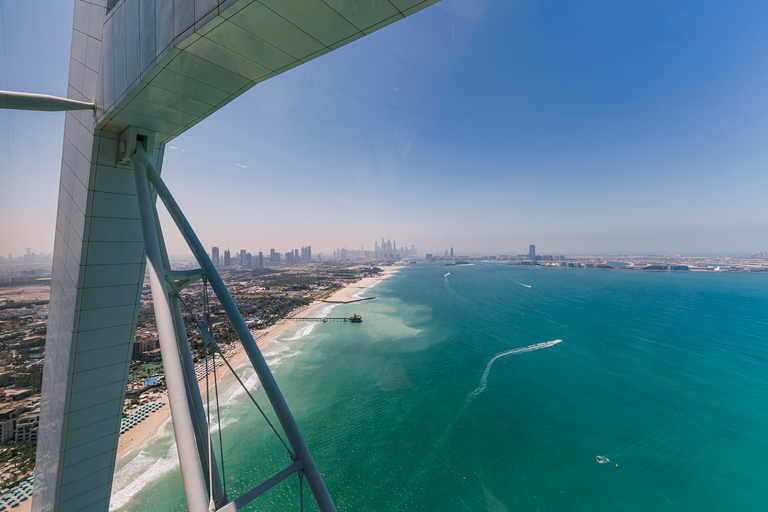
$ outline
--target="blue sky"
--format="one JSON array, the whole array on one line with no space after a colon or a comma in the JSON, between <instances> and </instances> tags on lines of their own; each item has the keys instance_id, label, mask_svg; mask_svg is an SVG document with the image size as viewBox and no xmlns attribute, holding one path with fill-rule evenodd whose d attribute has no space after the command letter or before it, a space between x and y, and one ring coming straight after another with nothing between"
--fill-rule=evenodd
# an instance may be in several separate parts
<instances>
[{"instance_id":1,"label":"blue sky","mask_svg":"<svg viewBox=\"0 0 768 512\"><path fill-rule=\"evenodd\" d=\"M459 253L524 253L532 242L540 253L662 253L746 255L768 249L768 142L768 31L766 2L529 2L445 0L439 4L260 85L170 144L162 173L205 244L257 252L311 245L316 254L342 246L370 248L381 235L430 253L452 247ZM52 250L64 115L0 111L0 254ZM73 3L66 1L0 2L0 88L65 95ZM182 245L166 228L172 253Z\"/></svg>"}]
</instances>

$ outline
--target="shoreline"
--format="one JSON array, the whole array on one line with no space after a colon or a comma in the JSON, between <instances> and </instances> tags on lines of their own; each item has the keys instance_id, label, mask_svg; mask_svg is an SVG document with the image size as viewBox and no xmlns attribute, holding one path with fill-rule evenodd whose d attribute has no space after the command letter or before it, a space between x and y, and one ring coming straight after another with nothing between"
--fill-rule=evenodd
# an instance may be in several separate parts
<instances>
[{"instance_id":1,"label":"shoreline","mask_svg":"<svg viewBox=\"0 0 768 512\"><path fill-rule=\"evenodd\" d=\"M381 281L400 271L403 267L387 267L377 276L364 278L344 286L323 300L316 300L276 323L255 339L259 350L263 353L268 344L297 323L293 319L306 317L324 307L353 303L359 301L359 297L351 297L356 293L360 293ZM119 437L116 460L119 460L141 449L155 438L163 425L170 420L170 409L167 391L159 394L154 400L163 400L165 404L128 432ZM231 349L227 359L232 367L236 368L248 358L240 342L230 345ZM228 367L223 365L217 367L217 384L231 373ZM201 394L206 393L205 379L201 379L198 383ZM336 301L330 303L324 301Z\"/></svg>"}]
</instances>

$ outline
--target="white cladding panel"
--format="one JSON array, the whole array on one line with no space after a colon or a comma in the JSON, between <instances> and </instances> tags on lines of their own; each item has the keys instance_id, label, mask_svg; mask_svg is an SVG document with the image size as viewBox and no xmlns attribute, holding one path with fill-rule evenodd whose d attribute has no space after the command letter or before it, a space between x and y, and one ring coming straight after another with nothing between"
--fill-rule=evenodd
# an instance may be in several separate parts
<instances>
[{"instance_id":1,"label":"white cladding panel","mask_svg":"<svg viewBox=\"0 0 768 512\"><path fill-rule=\"evenodd\" d=\"M331 51L434 3L436 0L250 0L216 2L212 0L123 0L110 11L104 23L102 57L105 64L98 86L98 127L113 132L120 132L131 124L155 131L157 140L166 143L258 83Z\"/></svg>"}]
</instances>

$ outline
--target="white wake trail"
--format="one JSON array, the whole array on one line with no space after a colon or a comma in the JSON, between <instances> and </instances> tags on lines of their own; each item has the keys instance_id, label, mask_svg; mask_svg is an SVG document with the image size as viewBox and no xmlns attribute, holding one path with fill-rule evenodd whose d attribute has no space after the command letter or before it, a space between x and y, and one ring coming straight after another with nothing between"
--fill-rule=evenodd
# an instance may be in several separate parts
<instances>
[{"instance_id":1,"label":"white wake trail","mask_svg":"<svg viewBox=\"0 0 768 512\"><path fill-rule=\"evenodd\" d=\"M533 286L529 285L516 281L513 281L516 283L520 285L525 287L530 288Z\"/></svg>"},{"instance_id":2,"label":"white wake trail","mask_svg":"<svg viewBox=\"0 0 768 512\"><path fill-rule=\"evenodd\" d=\"M473 391L469 393L462 407L453 420L448 426L436 444L440 446L446 441L456 422L469 406L486 388L489 375L494 362L500 358L505 356L534 351L550 347L562 342L562 338L550 341L540 343L503 352L496 355L489 361L481 378L479 386Z\"/></svg>"},{"instance_id":3,"label":"white wake trail","mask_svg":"<svg viewBox=\"0 0 768 512\"><path fill-rule=\"evenodd\" d=\"M536 344L525 347L523 347L500 353L493 357L488 363L480 381L480 384L468 397L469 402L476 397L486 389L490 371L495 361L504 356L511 355L533 351L551 347L562 342L562 338L550 341Z\"/></svg>"},{"instance_id":4,"label":"white wake trail","mask_svg":"<svg viewBox=\"0 0 768 512\"><path fill-rule=\"evenodd\" d=\"M479 387L468 394L466 399L461 408L453 419L448 425L441 436L436 441L432 451L430 461L434 461L435 453L441 453L443 447L447 441L456 423L472 402L486 389L488 379L493 363L500 358L505 356L534 351L550 347L562 342L562 338L550 341L540 343L503 352L496 355L489 361L481 378ZM410 496L410 494L403 498L402 503L404 503ZM404 507L400 506L398 509Z\"/></svg>"}]
</instances>

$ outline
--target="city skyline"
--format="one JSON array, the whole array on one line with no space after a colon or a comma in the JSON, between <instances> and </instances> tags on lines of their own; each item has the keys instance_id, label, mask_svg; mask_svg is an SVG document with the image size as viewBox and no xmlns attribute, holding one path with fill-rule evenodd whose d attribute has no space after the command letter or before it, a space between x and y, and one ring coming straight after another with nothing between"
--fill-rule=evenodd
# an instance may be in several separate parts
<instances>
[{"instance_id":1,"label":"city skyline","mask_svg":"<svg viewBox=\"0 0 768 512\"><path fill-rule=\"evenodd\" d=\"M746 256L767 249L760 241L768 238L768 212L761 194L768 182L763 170L768 159L761 136L766 130L768 108L761 98L768 67L760 50L768 41L760 23L768 7L757 2L737 6L694 3L577 6L448 0L396 24L260 85L167 146L163 175L206 246L295 247L310 240L317 253L366 244L381 232L416 244L424 252L441 252L453 245L457 253L519 253L532 242L554 254L726 254ZM64 115L4 111L0 113L0 254L52 251ZM70 35L71 2L35 2L0 5L3 70L0 88L65 95ZM170 252L180 252L181 240L161 213ZM35 24L48 34L43 42L24 28ZM208 197L227 198L212 204Z\"/></svg>"}]
</instances>

